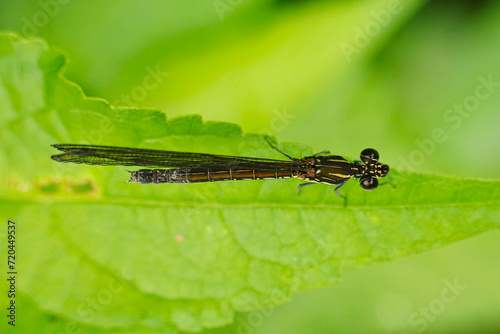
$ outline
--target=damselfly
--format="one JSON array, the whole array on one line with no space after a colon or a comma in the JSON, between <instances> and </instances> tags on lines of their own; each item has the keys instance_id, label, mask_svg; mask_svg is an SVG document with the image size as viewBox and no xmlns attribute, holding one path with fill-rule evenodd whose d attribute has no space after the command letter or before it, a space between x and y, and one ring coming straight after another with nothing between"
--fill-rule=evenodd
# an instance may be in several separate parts
<instances>
[{"instance_id":1,"label":"damselfly","mask_svg":"<svg viewBox=\"0 0 500 334\"><path fill-rule=\"evenodd\" d=\"M290 161L284 160L206 154L106 146L66 144L56 144L51 146L65 153L51 156L54 161L107 166L137 166L162 169L142 169L135 171L129 171L131 175L129 182L137 182L141 184L154 183L192 183L237 180L281 179L292 178L298 178L309 182L298 185L297 193L303 186L319 183L336 185L335 191L340 197L346 199L337 191L351 178L358 179L361 187L365 190L372 190L378 187L378 178L387 176L389 169L387 165L379 163L379 155L376 150L369 148L362 151L360 155L361 161L350 162L338 155L329 155L328 150L299 159L294 158L278 149L268 141L272 148L287 157Z\"/></svg>"}]
</instances>

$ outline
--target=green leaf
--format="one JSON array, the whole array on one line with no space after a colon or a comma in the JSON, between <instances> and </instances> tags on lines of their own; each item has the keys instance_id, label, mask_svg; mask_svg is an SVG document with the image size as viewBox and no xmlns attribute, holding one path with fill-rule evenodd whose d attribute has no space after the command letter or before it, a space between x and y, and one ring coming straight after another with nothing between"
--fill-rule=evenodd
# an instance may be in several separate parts
<instances>
[{"instance_id":1,"label":"green leaf","mask_svg":"<svg viewBox=\"0 0 500 334\"><path fill-rule=\"evenodd\" d=\"M395 187L384 186L373 192L363 192L353 180L341 190L348 198L347 208L331 186L321 185L307 187L297 196L298 180L237 182L201 184L142 185L127 183L128 173L122 168L58 164L49 158L56 153L49 145L56 143L88 143L276 158L281 156L269 147L260 135L245 134L234 124L204 121L197 115L169 119L159 110L115 108L103 100L86 97L78 86L62 77L66 58L39 39L26 40L12 34L1 34L0 39L0 112L1 171L0 207L3 219L15 220L18 231L18 243L23 255L19 263L19 290L23 308L48 332L73 326L95 332L136 332L195 331L227 325L233 321L235 311L251 311L280 304L290 299L293 292L329 285L339 280L341 272L379 261L386 261L432 249L500 227L500 182L391 171L390 180ZM314 152L309 146L286 142L281 148L297 158ZM1 235L3 253L6 236Z\"/></svg>"}]
</instances>

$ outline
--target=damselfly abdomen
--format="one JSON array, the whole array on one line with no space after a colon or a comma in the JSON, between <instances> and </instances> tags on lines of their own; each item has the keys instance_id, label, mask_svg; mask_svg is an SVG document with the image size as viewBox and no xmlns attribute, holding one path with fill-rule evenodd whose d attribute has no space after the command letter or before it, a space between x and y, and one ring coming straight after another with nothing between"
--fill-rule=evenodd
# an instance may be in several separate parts
<instances>
[{"instance_id":1,"label":"damselfly abdomen","mask_svg":"<svg viewBox=\"0 0 500 334\"><path fill-rule=\"evenodd\" d=\"M360 156L361 161L350 162L340 156L330 154L326 151L299 159L292 157L278 149L269 143L272 147L290 160L283 160L206 154L117 147L92 145L59 144L51 145L64 153L52 156L52 159L61 162L68 162L108 166L139 166L153 168L132 171L129 182L148 183L192 183L237 180L249 180L297 178L310 182L299 185L298 192L302 186L318 183L337 185L335 191L340 197L345 198L338 191L350 178L359 179L360 185L364 190L372 190L378 187L378 178L387 176L390 167L378 162L379 156L377 151L369 148L362 151Z\"/></svg>"}]
</instances>

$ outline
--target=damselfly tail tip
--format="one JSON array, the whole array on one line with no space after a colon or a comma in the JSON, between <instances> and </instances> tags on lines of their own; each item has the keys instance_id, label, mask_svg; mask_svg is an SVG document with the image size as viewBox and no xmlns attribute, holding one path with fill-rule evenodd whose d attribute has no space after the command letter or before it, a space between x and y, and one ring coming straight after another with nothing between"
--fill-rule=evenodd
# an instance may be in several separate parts
<instances>
[{"instance_id":1,"label":"damselfly tail tip","mask_svg":"<svg viewBox=\"0 0 500 334\"><path fill-rule=\"evenodd\" d=\"M125 182L125 183L136 182L137 182L137 180L136 176L135 171L131 171L127 170L125 171L128 172L132 175L130 175L130 179L126 181Z\"/></svg>"}]
</instances>

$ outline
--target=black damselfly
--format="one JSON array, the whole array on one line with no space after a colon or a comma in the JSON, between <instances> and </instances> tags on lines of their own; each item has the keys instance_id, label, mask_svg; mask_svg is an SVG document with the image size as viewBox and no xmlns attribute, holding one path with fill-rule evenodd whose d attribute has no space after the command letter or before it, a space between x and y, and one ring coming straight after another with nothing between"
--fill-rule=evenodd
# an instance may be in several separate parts
<instances>
[{"instance_id":1,"label":"black damselfly","mask_svg":"<svg viewBox=\"0 0 500 334\"><path fill-rule=\"evenodd\" d=\"M319 183L337 185L335 191L340 197L346 199L338 191L350 178L359 179L360 186L365 190L372 190L378 187L378 178L387 176L390 167L378 162L379 155L376 150L369 148L362 151L360 155L361 161L350 162L338 155L326 155L330 152L325 151L299 159L294 158L278 149L268 141L272 148L287 157L291 161L283 160L206 154L106 146L66 144L56 144L51 146L65 153L51 156L54 161L107 166L137 166L153 168L171 168L169 169L142 169L135 171L130 171L131 175L129 182L137 182L141 184L154 183L192 183L237 180L281 179L292 178L298 178L309 182L298 185L298 193L303 186Z\"/></svg>"}]
</instances>

